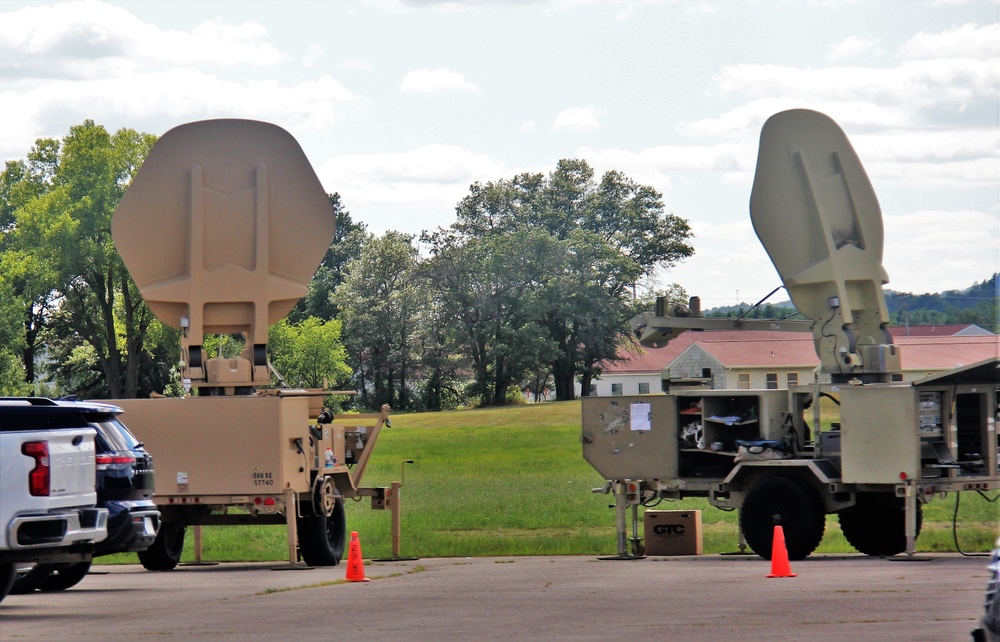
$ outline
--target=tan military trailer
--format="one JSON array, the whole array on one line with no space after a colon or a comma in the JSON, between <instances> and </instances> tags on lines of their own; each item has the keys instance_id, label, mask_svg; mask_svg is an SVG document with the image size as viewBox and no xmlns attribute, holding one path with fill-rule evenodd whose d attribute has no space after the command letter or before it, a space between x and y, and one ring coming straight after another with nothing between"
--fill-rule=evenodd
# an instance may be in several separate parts
<instances>
[{"instance_id":1,"label":"tan military trailer","mask_svg":"<svg viewBox=\"0 0 1000 642\"><path fill-rule=\"evenodd\" d=\"M608 481L598 492L615 494L619 558L639 557L645 550L637 529L638 507L667 498L703 497L716 507L739 510L741 544L770 560L775 525L781 525L790 560L810 555L823 538L827 514L837 513L844 536L858 551L870 555L913 554L921 525L921 505L945 493L999 489L997 424L1000 407L1000 357L909 382L902 381L900 349L886 330L889 319L882 287L889 280L882 265L883 231L879 204L862 164L841 128L826 115L806 110L792 110L773 115L763 126L750 206L752 223L796 308L810 321L798 322L701 318L697 297L684 307L658 301L656 310L638 315L630 322L636 338L645 346L661 346L684 330L767 329L812 332L822 369L818 382L782 390L719 390L663 386L667 394L583 398L582 455Z\"/></svg>"},{"instance_id":2,"label":"tan military trailer","mask_svg":"<svg viewBox=\"0 0 1000 642\"><path fill-rule=\"evenodd\" d=\"M345 548L345 499L371 497L373 508L386 508L391 499L386 488L361 488L360 482L382 427L388 424L388 407L376 415L334 416L322 403L331 391L272 387L267 351L268 326L282 319L303 295L334 235L335 217L322 186L296 140L283 129L268 123L234 119L193 122L170 130L157 141L114 213L112 231L115 244L147 304L160 320L181 332L181 370L188 397L114 401L125 410L122 418L156 458L155 500L163 515L157 542L139 557L150 570L171 570L179 561L188 525L287 524L289 562L318 566L338 564ZM246 338L246 348L238 359L209 356L204 347L205 335L240 334Z\"/></svg>"}]
</instances>

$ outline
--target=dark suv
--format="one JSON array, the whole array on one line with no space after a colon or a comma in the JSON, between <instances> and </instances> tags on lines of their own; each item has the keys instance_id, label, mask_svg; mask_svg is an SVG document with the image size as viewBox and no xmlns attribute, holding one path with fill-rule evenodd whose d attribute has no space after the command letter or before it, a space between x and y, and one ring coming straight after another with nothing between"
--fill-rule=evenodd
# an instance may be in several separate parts
<instances>
[{"instance_id":1,"label":"dark suv","mask_svg":"<svg viewBox=\"0 0 1000 642\"><path fill-rule=\"evenodd\" d=\"M60 406L71 406L80 411L87 423L95 428L97 507L108 509L107 538L94 545L93 557L115 553L143 551L154 542L160 523L160 513L153 502L154 476L152 457L118 418L122 408L111 405L63 399L55 402ZM38 589L44 591L64 590L75 585L87 574L91 565L90 561L67 564L39 564L33 567L22 567L11 591L12 594L24 594Z\"/></svg>"}]
</instances>

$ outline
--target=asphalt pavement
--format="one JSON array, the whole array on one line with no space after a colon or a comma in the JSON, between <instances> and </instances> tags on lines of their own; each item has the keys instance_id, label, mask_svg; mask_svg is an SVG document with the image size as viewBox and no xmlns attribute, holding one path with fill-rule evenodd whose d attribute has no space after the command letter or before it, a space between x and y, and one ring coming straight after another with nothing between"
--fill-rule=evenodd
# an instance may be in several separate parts
<instances>
[{"instance_id":1,"label":"asphalt pavement","mask_svg":"<svg viewBox=\"0 0 1000 642\"><path fill-rule=\"evenodd\" d=\"M64 592L10 596L0 604L0 640L152 639L161 640L334 640L423 641L510 640L745 641L966 641L982 613L988 558L933 554L887 559L858 556L815 556L790 564L795 577L767 578L771 563L754 556L651 557L638 560L603 560L593 557L442 558L365 563L366 582L345 582L345 564L331 568L292 569L277 563L184 565L171 572L147 572L139 566L98 566L77 586Z\"/></svg>"}]
</instances>

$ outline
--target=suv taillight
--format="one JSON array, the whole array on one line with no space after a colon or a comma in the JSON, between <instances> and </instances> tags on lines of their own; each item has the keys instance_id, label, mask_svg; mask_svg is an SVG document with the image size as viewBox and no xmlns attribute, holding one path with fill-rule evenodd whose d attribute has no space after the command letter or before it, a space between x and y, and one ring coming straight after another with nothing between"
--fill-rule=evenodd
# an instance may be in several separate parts
<instances>
[{"instance_id":1,"label":"suv taillight","mask_svg":"<svg viewBox=\"0 0 1000 642\"><path fill-rule=\"evenodd\" d=\"M98 470L106 470L109 466L116 465L134 465L136 462L136 457L129 455L119 455L101 454L96 456L95 461Z\"/></svg>"},{"instance_id":2,"label":"suv taillight","mask_svg":"<svg viewBox=\"0 0 1000 642\"><path fill-rule=\"evenodd\" d=\"M28 483L30 495L35 496L50 496L50 465L48 445L47 441L35 441L22 444L21 450L23 454L33 458L35 462L34 468L29 472Z\"/></svg>"}]
</instances>

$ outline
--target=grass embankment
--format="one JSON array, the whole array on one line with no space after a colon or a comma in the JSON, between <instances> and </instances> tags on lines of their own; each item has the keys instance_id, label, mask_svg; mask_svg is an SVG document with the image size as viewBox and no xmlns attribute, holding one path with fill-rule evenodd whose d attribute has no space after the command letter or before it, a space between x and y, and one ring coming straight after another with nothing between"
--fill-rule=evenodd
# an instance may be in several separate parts
<instances>
[{"instance_id":1,"label":"grass embankment","mask_svg":"<svg viewBox=\"0 0 1000 642\"><path fill-rule=\"evenodd\" d=\"M536 555L604 555L616 553L615 519L611 496L590 493L604 482L583 458L580 442L580 405L579 401L436 413L393 415L391 428L383 430L362 484L369 486L388 486L399 479L403 460L415 461L405 467L400 555L422 557ZM277 560L286 559L285 526L207 527L203 528L203 559L215 561ZM1000 520L1000 502L989 503L977 494L965 493L961 499L957 528L959 544L965 552L989 550L995 541ZM654 509L702 509L705 551L714 553L738 550L737 512L720 511L699 498L661 503ZM347 505L348 531L359 531L365 558L391 556L390 511L373 511L368 500ZM920 551L955 551L952 530L955 494L933 502L924 508L924 527L917 544ZM830 515L820 552L853 552L841 535L836 516ZM190 528L185 545L184 561L194 560L194 543ZM135 555L120 555L99 561L135 561Z\"/></svg>"}]
</instances>

